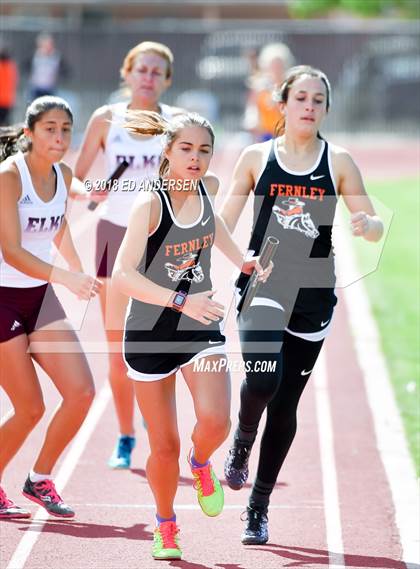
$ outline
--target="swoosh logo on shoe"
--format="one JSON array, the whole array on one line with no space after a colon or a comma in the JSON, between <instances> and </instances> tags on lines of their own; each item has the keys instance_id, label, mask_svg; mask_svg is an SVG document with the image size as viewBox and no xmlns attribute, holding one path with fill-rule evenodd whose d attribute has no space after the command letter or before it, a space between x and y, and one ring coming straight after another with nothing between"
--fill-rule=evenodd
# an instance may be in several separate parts
<instances>
[{"instance_id":1,"label":"swoosh logo on shoe","mask_svg":"<svg viewBox=\"0 0 420 569\"><path fill-rule=\"evenodd\" d=\"M217 341L215 341L209 340L209 342L208 340L209 344L217 344L222 342L221 340Z\"/></svg>"},{"instance_id":2,"label":"swoosh logo on shoe","mask_svg":"<svg viewBox=\"0 0 420 569\"><path fill-rule=\"evenodd\" d=\"M305 371L307 370L302 370L301 372L301 376L306 376L310 374L313 370Z\"/></svg>"},{"instance_id":3,"label":"swoosh logo on shoe","mask_svg":"<svg viewBox=\"0 0 420 569\"><path fill-rule=\"evenodd\" d=\"M200 223L202 224L200 225L205 226L210 219L210 216L208 216L208 218Z\"/></svg>"},{"instance_id":4,"label":"swoosh logo on shoe","mask_svg":"<svg viewBox=\"0 0 420 569\"><path fill-rule=\"evenodd\" d=\"M322 326L320 327L325 327L330 321L330 319L328 319L328 320L324 322L323 320L320 325Z\"/></svg>"},{"instance_id":5,"label":"swoosh logo on shoe","mask_svg":"<svg viewBox=\"0 0 420 569\"><path fill-rule=\"evenodd\" d=\"M312 174L311 173L310 180L314 181L322 178L326 176L325 175L321 175L315 176Z\"/></svg>"}]
</instances>

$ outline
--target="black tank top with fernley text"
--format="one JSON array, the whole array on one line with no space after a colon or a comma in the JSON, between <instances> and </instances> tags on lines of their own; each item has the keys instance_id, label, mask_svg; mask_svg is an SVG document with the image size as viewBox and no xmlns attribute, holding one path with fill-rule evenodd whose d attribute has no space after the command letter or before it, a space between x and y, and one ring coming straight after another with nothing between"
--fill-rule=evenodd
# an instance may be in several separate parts
<instances>
[{"instance_id":1,"label":"black tank top with fernley text","mask_svg":"<svg viewBox=\"0 0 420 569\"><path fill-rule=\"evenodd\" d=\"M160 220L158 226L148 238L147 247L137 269L140 273L158 285L176 291L183 291L191 294L213 289L210 276L211 256L211 250L215 236L215 221L213 207L203 183L199 181L200 212L198 217L192 224L182 224L176 219L171 203L169 192L162 189L154 190L160 201ZM165 322L165 317L172 321L175 313L169 308L145 303L135 299L131 299L128 310L126 325L126 330L152 330L159 319L160 324ZM189 198L185 200L187 208ZM190 322L192 329L195 323Z\"/></svg>"},{"instance_id":2,"label":"black tank top with fernley text","mask_svg":"<svg viewBox=\"0 0 420 569\"><path fill-rule=\"evenodd\" d=\"M321 148L315 164L305 172L294 172L287 168L281 161L276 148L276 140L267 143L270 147L266 164L255 186L253 224L249 248L259 255L268 236L275 236L280 242L273 259L274 267L272 274L265 285L260 286L258 295L274 299L286 307L295 306L295 311L304 312L313 310L315 305L324 304L335 304L336 298L334 294L335 278L333 250L331 236L337 201L337 196L331 166L329 146L325 140L321 140ZM245 278L242 274L237 284L242 288Z\"/></svg>"}]
</instances>

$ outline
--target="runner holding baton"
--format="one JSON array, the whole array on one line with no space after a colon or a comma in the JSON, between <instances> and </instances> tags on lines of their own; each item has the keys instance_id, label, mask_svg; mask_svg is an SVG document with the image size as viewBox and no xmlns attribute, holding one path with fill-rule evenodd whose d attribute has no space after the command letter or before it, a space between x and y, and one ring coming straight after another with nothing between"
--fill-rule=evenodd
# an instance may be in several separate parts
<instances>
[{"instance_id":1,"label":"runner holding baton","mask_svg":"<svg viewBox=\"0 0 420 569\"><path fill-rule=\"evenodd\" d=\"M268 236L263 246L259 262L262 268L266 269L273 258L279 244L279 240L273 236ZM250 278L244 295L244 299L240 310L242 314L249 308L261 282L258 279L258 274L254 269L254 271Z\"/></svg>"},{"instance_id":2,"label":"runner holding baton","mask_svg":"<svg viewBox=\"0 0 420 569\"><path fill-rule=\"evenodd\" d=\"M118 166L108 179L106 181L106 187L111 186L113 182L118 180L129 166L129 162L128 161L124 159ZM88 205L88 209L91 211L95 210L99 203L99 202L94 201L90 201Z\"/></svg>"},{"instance_id":3,"label":"runner holding baton","mask_svg":"<svg viewBox=\"0 0 420 569\"><path fill-rule=\"evenodd\" d=\"M221 215L229 229L233 231L250 194L254 195L254 212L249 249L259 253L260 236L271 235L281 241L275 259L276 265L263 289L259 290L245 317L238 319L243 361L247 363L247 370L240 389L240 405L237 427L225 463L225 476L229 487L237 491L244 486L249 476L249 460L263 413L266 409L266 420L258 451L258 465L246 512L246 524L241 539L242 543L255 545L268 543L268 508L275 485L298 429L297 409L301 396L310 378L326 337L331 329L337 297L334 290L336 281L332 237L337 200L341 196L350 212L353 234L369 241L379 241L383 233L383 225L366 193L360 172L348 153L325 140L321 133L322 125L330 106L331 90L328 78L322 71L309 66L298 66L290 69L283 83L274 88L273 101L277 101L280 117L274 137L271 141L251 145L243 151L234 170L232 185L226 197ZM311 195L305 194L304 187L311 188Z\"/></svg>"}]
</instances>

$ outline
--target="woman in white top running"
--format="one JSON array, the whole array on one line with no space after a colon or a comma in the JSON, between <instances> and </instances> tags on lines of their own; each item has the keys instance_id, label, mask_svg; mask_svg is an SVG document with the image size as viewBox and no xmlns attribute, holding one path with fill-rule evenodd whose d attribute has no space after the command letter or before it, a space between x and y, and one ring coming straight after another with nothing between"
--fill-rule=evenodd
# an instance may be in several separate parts
<instances>
[{"instance_id":1,"label":"woman in white top running","mask_svg":"<svg viewBox=\"0 0 420 569\"><path fill-rule=\"evenodd\" d=\"M128 298L111 285L111 275L118 250L126 231L130 210L144 180L156 178L162 147L162 136L141 136L131 134L121 126L125 121L127 110L145 110L157 112L166 120L181 111L160 103L160 97L171 84L173 61L173 55L167 46L153 42L142 42L128 52L120 70L122 79L130 90L131 96L128 102L102 106L94 112L88 125L75 168L75 175L80 181L85 179L98 153L103 151L106 161L108 177L124 159L130 164L120 179L118 186L105 193L91 192L88 199L99 201L106 199L101 207L96 240L96 264L98 277L106 283L100 294L101 306L107 339L109 344L109 377L119 425L120 435L108 464L112 468L129 468L131 464L131 453L135 445L134 428L134 393L132 385L127 376L121 352L121 345ZM101 189L101 185L97 180L93 185L93 189Z\"/></svg>"},{"instance_id":2,"label":"woman in white top running","mask_svg":"<svg viewBox=\"0 0 420 569\"><path fill-rule=\"evenodd\" d=\"M27 108L25 126L19 129L11 127L0 130L0 147L2 163L0 169L0 324L0 384L13 404L13 412L2 420L0 431L0 477L44 412L44 403L41 389L33 361L37 362L50 377L60 394L62 399L51 420L41 449L23 488L24 496L44 507L53 516L71 518L76 514L58 495L51 477L52 470L62 452L76 434L86 416L94 396L94 387L91 373L75 332L65 318L65 314L50 284L57 283L64 285L81 299L91 299L99 290L101 283L94 278L83 273L80 260L74 248L65 215L68 190L71 184L72 172L61 160L70 145L73 118L70 108L64 100L54 97L40 97ZM0 487L0 518L29 517L30 512L15 505ZM53 242L68 264L69 270L53 266L51 251ZM58 340L72 346L71 351L62 353L53 347ZM16 152L21 141L26 147L23 152Z\"/></svg>"}]
</instances>

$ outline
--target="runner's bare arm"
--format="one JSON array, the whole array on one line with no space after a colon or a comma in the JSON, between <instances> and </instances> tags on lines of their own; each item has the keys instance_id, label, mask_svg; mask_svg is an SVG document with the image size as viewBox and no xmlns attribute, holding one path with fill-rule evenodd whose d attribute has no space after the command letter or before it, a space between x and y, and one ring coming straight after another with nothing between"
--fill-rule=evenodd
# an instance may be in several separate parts
<instances>
[{"instance_id":1,"label":"runner's bare arm","mask_svg":"<svg viewBox=\"0 0 420 569\"><path fill-rule=\"evenodd\" d=\"M126 295L147 303L163 306L170 304L174 291L158 285L136 270L146 249L149 233L154 231L159 219L160 205L159 199L150 192L141 192L132 208L126 233L118 253L115 263L112 278L115 285L120 291Z\"/></svg>"},{"instance_id":2,"label":"runner's bare arm","mask_svg":"<svg viewBox=\"0 0 420 569\"><path fill-rule=\"evenodd\" d=\"M233 264L239 268L241 268L243 263L243 255L237 244L234 241L224 221L221 216L215 213L215 225L216 227L214 243ZM218 191L219 185L219 181L217 177L211 174L207 174L203 179L203 181L213 202Z\"/></svg>"},{"instance_id":3,"label":"runner's bare arm","mask_svg":"<svg viewBox=\"0 0 420 569\"><path fill-rule=\"evenodd\" d=\"M0 244L4 260L13 267L31 277L44 280L49 282L53 267L32 254L21 246L21 228L17 204L21 195L21 185L18 173L11 167L0 172Z\"/></svg>"},{"instance_id":4,"label":"runner's bare arm","mask_svg":"<svg viewBox=\"0 0 420 569\"><path fill-rule=\"evenodd\" d=\"M272 265L263 271L258 262L258 257L244 261L244 255L230 233L223 218L219 215L215 213L215 238L214 243L233 264L244 272L250 274L255 268L260 276L260 280L266 280L271 272ZM207 175L203 180L211 197L214 198L217 193L219 186L219 179L213 175Z\"/></svg>"},{"instance_id":5,"label":"runner's bare arm","mask_svg":"<svg viewBox=\"0 0 420 569\"><path fill-rule=\"evenodd\" d=\"M83 270L79 256L75 248L72 238L70 228L65 217L58 231L53 240L56 247L59 252L68 264L70 270L77 272L82 272ZM60 165L66 185L69 194L73 176L70 168L66 164L62 163Z\"/></svg>"},{"instance_id":6,"label":"runner's bare arm","mask_svg":"<svg viewBox=\"0 0 420 569\"><path fill-rule=\"evenodd\" d=\"M79 199L90 195L85 189L81 183L86 177L99 151L104 148L106 138L109 128L109 122L112 118L112 114L108 106L103 106L95 111L89 121L86 130L74 169L74 178L69 196L75 199Z\"/></svg>"},{"instance_id":7,"label":"runner's bare arm","mask_svg":"<svg viewBox=\"0 0 420 569\"><path fill-rule=\"evenodd\" d=\"M231 184L227 195L221 208L220 213L229 231L233 232L236 226L238 220L244 208L249 195L254 187L257 173L262 160L262 153L260 149L260 145L252 145L244 150L238 160L234 170Z\"/></svg>"},{"instance_id":8,"label":"runner's bare arm","mask_svg":"<svg viewBox=\"0 0 420 569\"><path fill-rule=\"evenodd\" d=\"M379 241L383 234L383 224L381 220L377 215L369 197L366 192L360 171L349 154L343 149L336 147L332 147L332 163L334 175L337 181L337 187L339 195L342 195L345 203L351 214L351 229L354 236L362 236L369 241Z\"/></svg>"},{"instance_id":9,"label":"runner's bare arm","mask_svg":"<svg viewBox=\"0 0 420 569\"><path fill-rule=\"evenodd\" d=\"M22 231L18 211L18 202L21 196L21 186L19 174L11 165L9 168L0 170L0 245L4 260L13 267L31 277L45 281L64 285L81 299L88 299L96 294L100 287L99 281L82 273L75 273L54 266L42 260L21 246L21 240Z\"/></svg>"}]
</instances>

